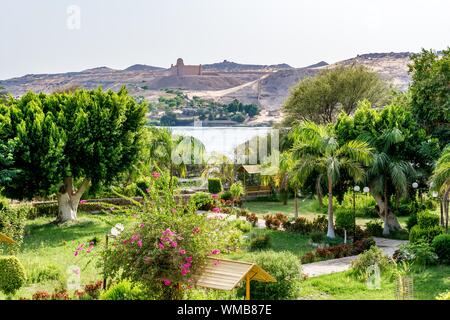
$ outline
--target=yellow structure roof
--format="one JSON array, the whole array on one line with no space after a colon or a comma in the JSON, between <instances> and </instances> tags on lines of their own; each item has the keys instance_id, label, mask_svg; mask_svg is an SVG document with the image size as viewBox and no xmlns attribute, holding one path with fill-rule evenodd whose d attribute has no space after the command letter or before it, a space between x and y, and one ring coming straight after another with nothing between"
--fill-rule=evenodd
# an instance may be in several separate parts
<instances>
[{"instance_id":1,"label":"yellow structure roof","mask_svg":"<svg viewBox=\"0 0 450 320\"><path fill-rule=\"evenodd\" d=\"M278 170L278 167L273 166L269 167L267 167L259 165L242 165L242 167L241 168L247 172L249 174L260 174L265 176L269 175L270 176L277 174Z\"/></svg>"},{"instance_id":2,"label":"yellow structure roof","mask_svg":"<svg viewBox=\"0 0 450 320\"><path fill-rule=\"evenodd\" d=\"M0 234L0 243L15 244L16 242L14 240L7 236L1 233Z\"/></svg>"},{"instance_id":3,"label":"yellow structure roof","mask_svg":"<svg viewBox=\"0 0 450 320\"><path fill-rule=\"evenodd\" d=\"M276 282L276 279L269 274L260 267L252 263L220 259L208 258L207 264L200 275L196 277L196 285L199 286L209 288L229 291L234 289L238 284L248 276L250 280L265 282Z\"/></svg>"}]
</instances>

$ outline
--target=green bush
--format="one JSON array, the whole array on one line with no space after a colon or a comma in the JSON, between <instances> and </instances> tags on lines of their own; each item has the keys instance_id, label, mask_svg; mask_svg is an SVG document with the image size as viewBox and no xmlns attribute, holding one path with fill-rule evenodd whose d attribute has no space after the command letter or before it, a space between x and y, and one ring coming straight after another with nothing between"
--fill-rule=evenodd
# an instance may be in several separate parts
<instances>
[{"instance_id":1,"label":"green bush","mask_svg":"<svg viewBox=\"0 0 450 320\"><path fill-rule=\"evenodd\" d=\"M417 217L417 213L413 213L408 217L407 224L407 230L409 231L416 225L417 225L418 222Z\"/></svg>"},{"instance_id":2,"label":"green bush","mask_svg":"<svg viewBox=\"0 0 450 320\"><path fill-rule=\"evenodd\" d=\"M145 291L138 285L136 285L127 280L123 280L113 285L105 291L100 295L100 300L144 300L148 299L148 295L146 295Z\"/></svg>"},{"instance_id":3,"label":"green bush","mask_svg":"<svg viewBox=\"0 0 450 320\"><path fill-rule=\"evenodd\" d=\"M295 220L284 224L284 227L286 231L299 233L305 235L310 233L313 229L312 223L307 219L304 217L300 217Z\"/></svg>"},{"instance_id":4,"label":"green bush","mask_svg":"<svg viewBox=\"0 0 450 320\"><path fill-rule=\"evenodd\" d=\"M369 268L377 264L381 272L388 270L389 266L389 262L388 257L384 254L382 250L376 246L372 246L370 249L360 254L357 259L353 261L351 265L350 274L358 279L363 280L367 280L368 276Z\"/></svg>"},{"instance_id":5,"label":"green bush","mask_svg":"<svg viewBox=\"0 0 450 320\"><path fill-rule=\"evenodd\" d=\"M33 209L31 205L25 204L14 206L9 206L3 207L0 211L0 232L8 236L16 241L20 245L23 239L26 221L30 211Z\"/></svg>"},{"instance_id":6,"label":"green bush","mask_svg":"<svg viewBox=\"0 0 450 320\"><path fill-rule=\"evenodd\" d=\"M251 283L251 299L263 299L278 300L296 298L298 294L301 268L301 264L300 259L293 254L289 252L262 251L262 252L255 253L251 256L250 260L259 266L275 278L277 282L273 283L264 283L253 281Z\"/></svg>"},{"instance_id":7,"label":"green bush","mask_svg":"<svg viewBox=\"0 0 450 320\"><path fill-rule=\"evenodd\" d=\"M209 193L203 192L198 192L191 196L190 201L194 206L197 210L208 210L212 209L214 202L214 200Z\"/></svg>"},{"instance_id":8,"label":"green bush","mask_svg":"<svg viewBox=\"0 0 450 320\"><path fill-rule=\"evenodd\" d=\"M328 220L326 216L327 215L318 215L320 216L315 217L311 223L311 230L314 231L320 231L326 233L328 228Z\"/></svg>"},{"instance_id":9,"label":"green bush","mask_svg":"<svg viewBox=\"0 0 450 320\"><path fill-rule=\"evenodd\" d=\"M372 221L368 221L365 226L366 230L370 235L371 236L379 237L382 236L383 230L382 221L380 220L370 220Z\"/></svg>"},{"instance_id":10,"label":"green bush","mask_svg":"<svg viewBox=\"0 0 450 320\"><path fill-rule=\"evenodd\" d=\"M48 265L44 267L37 267L33 268L28 278L29 283L39 283L51 280L61 280L62 276L62 274L59 268L54 265Z\"/></svg>"},{"instance_id":11,"label":"green bush","mask_svg":"<svg viewBox=\"0 0 450 320\"><path fill-rule=\"evenodd\" d=\"M340 209L342 210L336 210L335 215L336 213L335 223L336 227L344 229L348 231L353 230L355 218L353 212L349 210L344 210Z\"/></svg>"},{"instance_id":12,"label":"green bush","mask_svg":"<svg viewBox=\"0 0 450 320\"><path fill-rule=\"evenodd\" d=\"M436 236L432 241L432 246L434 249L440 261L444 262L445 263L450 263L450 234L443 234Z\"/></svg>"},{"instance_id":13,"label":"green bush","mask_svg":"<svg viewBox=\"0 0 450 320\"><path fill-rule=\"evenodd\" d=\"M240 220L235 220L232 222L235 228L236 228L244 233L247 233L251 231L252 229L252 225L251 223L244 220L242 220L238 219Z\"/></svg>"},{"instance_id":14,"label":"green bush","mask_svg":"<svg viewBox=\"0 0 450 320\"><path fill-rule=\"evenodd\" d=\"M415 243L409 243L402 245L399 249L394 252L393 258L398 262L406 261L413 264L417 266L423 267L436 264L437 263L438 257L435 252L432 246L428 243L424 241L420 241Z\"/></svg>"},{"instance_id":15,"label":"green bush","mask_svg":"<svg viewBox=\"0 0 450 320\"><path fill-rule=\"evenodd\" d=\"M232 200L232 195L230 191L224 191L220 196L221 199L225 201L230 200Z\"/></svg>"},{"instance_id":16,"label":"green bush","mask_svg":"<svg viewBox=\"0 0 450 320\"><path fill-rule=\"evenodd\" d=\"M218 194L223 191L222 183L220 178L209 178L208 181L208 189L209 193L214 194Z\"/></svg>"},{"instance_id":17,"label":"green bush","mask_svg":"<svg viewBox=\"0 0 450 320\"><path fill-rule=\"evenodd\" d=\"M239 300L243 298L237 296L236 290L228 291L211 289L201 288L194 288L186 291L183 300Z\"/></svg>"},{"instance_id":18,"label":"green bush","mask_svg":"<svg viewBox=\"0 0 450 320\"><path fill-rule=\"evenodd\" d=\"M432 212L428 211L422 211L417 214L417 224L423 229L432 228L436 226L439 226L439 216L436 214Z\"/></svg>"},{"instance_id":19,"label":"green bush","mask_svg":"<svg viewBox=\"0 0 450 320\"><path fill-rule=\"evenodd\" d=\"M313 243L321 243L325 241L326 236L323 232L319 231L313 231L310 235L310 237Z\"/></svg>"},{"instance_id":20,"label":"green bush","mask_svg":"<svg viewBox=\"0 0 450 320\"><path fill-rule=\"evenodd\" d=\"M14 295L16 291L20 289L24 285L26 281L26 277L24 268L18 259L14 256L0 256L0 289L5 295L10 296Z\"/></svg>"},{"instance_id":21,"label":"green bush","mask_svg":"<svg viewBox=\"0 0 450 320\"><path fill-rule=\"evenodd\" d=\"M136 190L134 195L132 196L141 196L146 194L150 186L150 179L140 178L136 183Z\"/></svg>"},{"instance_id":22,"label":"green bush","mask_svg":"<svg viewBox=\"0 0 450 320\"><path fill-rule=\"evenodd\" d=\"M251 233L250 239L249 250L252 251L262 250L267 249L271 247L271 239L270 235L266 233L256 232L252 234Z\"/></svg>"},{"instance_id":23,"label":"green bush","mask_svg":"<svg viewBox=\"0 0 450 320\"><path fill-rule=\"evenodd\" d=\"M409 241L413 243L423 240L429 243L431 243L434 238L444 232L443 228L439 226L436 226L428 228L421 228L420 225L416 225L410 230L409 237Z\"/></svg>"}]
</instances>

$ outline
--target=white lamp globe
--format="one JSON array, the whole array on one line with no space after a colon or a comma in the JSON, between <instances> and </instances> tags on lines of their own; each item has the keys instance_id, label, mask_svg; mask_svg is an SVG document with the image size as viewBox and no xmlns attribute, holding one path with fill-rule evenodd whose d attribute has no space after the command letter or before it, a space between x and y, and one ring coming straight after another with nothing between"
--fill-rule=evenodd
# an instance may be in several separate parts
<instances>
[{"instance_id":1,"label":"white lamp globe","mask_svg":"<svg viewBox=\"0 0 450 320\"><path fill-rule=\"evenodd\" d=\"M435 198L439 197L438 196L438 192L437 191L433 191L432 193L432 197Z\"/></svg>"},{"instance_id":2,"label":"white lamp globe","mask_svg":"<svg viewBox=\"0 0 450 320\"><path fill-rule=\"evenodd\" d=\"M360 191L360 187L357 185L358 186L354 186L354 190L355 192L359 192Z\"/></svg>"},{"instance_id":3,"label":"white lamp globe","mask_svg":"<svg viewBox=\"0 0 450 320\"><path fill-rule=\"evenodd\" d=\"M413 182L412 185L412 186L414 189L418 188L418 183L417 182Z\"/></svg>"},{"instance_id":4,"label":"white lamp globe","mask_svg":"<svg viewBox=\"0 0 450 320\"><path fill-rule=\"evenodd\" d=\"M368 193L370 191L369 187L364 187L363 190L364 193Z\"/></svg>"}]
</instances>

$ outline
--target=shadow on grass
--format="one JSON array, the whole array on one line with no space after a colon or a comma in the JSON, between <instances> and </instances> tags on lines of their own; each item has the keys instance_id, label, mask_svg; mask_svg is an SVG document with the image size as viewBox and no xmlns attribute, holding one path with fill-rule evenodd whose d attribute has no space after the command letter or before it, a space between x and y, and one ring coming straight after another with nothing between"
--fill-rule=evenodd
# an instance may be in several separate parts
<instances>
[{"instance_id":1,"label":"shadow on grass","mask_svg":"<svg viewBox=\"0 0 450 320\"><path fill-rule=\"evenodd\" d=\"M88 218L84 217L79 220L80 221L67 223L60 225L54 224L50 219L34 221L27 225L26 228L24 240L22 247L23 252L39 248L43 246L50 247L55 247L63 245L63 243L87 237L104 236L111 227L108 225L92 217Z\"/></svg>"}]
</instances>

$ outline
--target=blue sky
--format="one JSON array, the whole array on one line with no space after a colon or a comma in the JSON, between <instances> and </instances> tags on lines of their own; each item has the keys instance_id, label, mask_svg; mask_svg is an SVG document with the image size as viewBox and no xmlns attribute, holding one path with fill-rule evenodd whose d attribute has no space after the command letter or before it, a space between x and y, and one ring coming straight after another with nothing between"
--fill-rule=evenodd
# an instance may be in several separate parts
<instances>
[{"instance_id":1,"label":"blue sky","mask_svg":"<svg viewBox=\"0 0 450 320\"><path fill-rule=\"evenodd\" d=\"M360 53L379 52L419 51L421 47L442 49L450 45L450 1L444 0L290 0L54 0L2 0L0 14L0 79L28 74L78 71L93 67L104 66L121 69L136 63L168 67L179 57L183 57L187 64L209 63L227 60L244 63L266 64L287 63L297 68L321 61L333 62L352 57ZM80 10L80 29L68 29L67 21L75 16L66 12L71 5L76 5Z\"/></svg>"}]
</instances>

